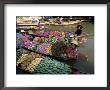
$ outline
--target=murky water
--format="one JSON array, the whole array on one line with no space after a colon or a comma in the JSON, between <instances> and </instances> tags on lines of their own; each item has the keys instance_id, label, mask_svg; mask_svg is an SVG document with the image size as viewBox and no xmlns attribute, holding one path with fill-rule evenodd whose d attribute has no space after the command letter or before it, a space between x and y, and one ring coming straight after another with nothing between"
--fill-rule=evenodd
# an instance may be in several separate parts
<instances>
[{"instance_id":1,"label":"murky water","mask_svg":"<svg viewBox=\"0 0 110 90\"><path fill-rule=\"evenodd\" d=\"M87 55L88 57L88 61L77 61L75 64L71 63L72 66L73 64L73 66L78 68L79 69L83 72L85 72L89 74L94 74L94 24L87 22L83 22L82 24L84 28L83 29L84 31L83 32L87 33L85 34L90 34L90 36L88 38L87 42L83 45L78 48L79 52L81 52ZM69 32L74 31L76 30L75 26L76 28L76 25L62 26L53 26L55 25L51 26L53 25L49 26L50 27L46 30L48 31L52 31L56 30L61 31L71 31Z\"/></svg>"},{"instance_id":2,"label":"murky water","mask_svg":"<svg viewBox=\"0 0 110 90\"><path fill-rule=\"evenodd\" d=\"M78 68L83 72L90 73L88 74L93 74L94 72L94 39L92 38L90 39L88 39L86 43L81 47L79 47L79 51L87 55L88 57L88 61L78 61L73 65Z\"/></svg>"}]
</instances>

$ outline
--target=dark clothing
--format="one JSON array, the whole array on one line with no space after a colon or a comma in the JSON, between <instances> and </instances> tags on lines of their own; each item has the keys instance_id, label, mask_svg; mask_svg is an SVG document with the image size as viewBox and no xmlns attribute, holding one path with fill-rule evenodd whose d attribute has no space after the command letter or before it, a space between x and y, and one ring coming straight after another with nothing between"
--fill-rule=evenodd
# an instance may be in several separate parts
<instances>
[{"instance_id":1,"label":"dark clothing","mask_svg":"<svg viewBox=\"0 0 110 90\"><path fill-rule=\"evenodd\" d=\"M82 34L82 30L81 29L77 29L75 32L75 35L76 33L78 37L79 36Z\"/></svg>"}]
</instances>

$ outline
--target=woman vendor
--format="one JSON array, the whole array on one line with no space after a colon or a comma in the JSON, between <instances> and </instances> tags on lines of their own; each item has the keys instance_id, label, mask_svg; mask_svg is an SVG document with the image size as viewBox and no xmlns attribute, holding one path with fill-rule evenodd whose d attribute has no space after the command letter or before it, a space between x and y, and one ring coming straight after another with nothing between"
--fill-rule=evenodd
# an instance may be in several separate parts
<instances>
[{"instance_id":1,"label":"woman vendor","mask_svg":"<svg viewBox=\"0 0 110 90\"><path fill-rule=\"evenodd\" d=\"M77 25L77 30L75 32L76 35L79 36L82 34L82 30L83 26L81 25Z\"/></svg>"}]
</instances>

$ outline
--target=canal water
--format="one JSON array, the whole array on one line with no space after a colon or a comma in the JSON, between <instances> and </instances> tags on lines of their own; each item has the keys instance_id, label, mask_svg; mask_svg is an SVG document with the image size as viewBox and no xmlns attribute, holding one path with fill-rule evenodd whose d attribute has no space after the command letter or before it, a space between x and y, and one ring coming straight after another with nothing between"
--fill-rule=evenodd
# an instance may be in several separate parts
<instances>
[{"instance_id":1,"label":"canal water","mask_svg":"<svg viewBox=\"0 0 110 90\"><path fill-rule=\"evenodd\" d=\"M91 38L89 39L88 39L86 43L81 47L79 47L79 52L81 52L87 55L88 57L88 61L81 61L81 60L76 62L74 65L74 67L76 67L82 71L83 72L85 72L89 74L94 74L94 40L95 39Z\"/></svg>"}]
</instances>

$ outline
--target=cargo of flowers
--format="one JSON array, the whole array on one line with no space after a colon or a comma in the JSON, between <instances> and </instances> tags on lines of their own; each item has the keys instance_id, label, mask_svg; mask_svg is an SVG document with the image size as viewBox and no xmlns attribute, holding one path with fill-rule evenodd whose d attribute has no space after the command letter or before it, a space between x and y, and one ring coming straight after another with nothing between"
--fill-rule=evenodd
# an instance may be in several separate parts
<instances>
[{"instance_id":1,"label":"cargo of flowers","mask_svg":"<svg viewBox=\"0 0 110 90\"><path fill-rule=\"evenodd\" d=\"M64 33L65 32L59 32L63 35L61 36L52 36L52 35L56 35L56 33L52 32L49 33L51 34L53 34L48 36L50 37L36 37L32 40L34 41L30 40L30 35L19 35L18 34L17 39L21 39L21 42L16 44L19 45L22 47L26 48L35 52L43 54L52 56L62 58L67 60L70 59L77 60L75 59L80 59L79 57L85 56L84 57L85 60L86 58L86 56L82 55L80 55L76 47L75 49L71 44L71 43L72 38L71 37L65 38ZM77 39L76 37L76 41L72 41L72 42L77 43L78 43L77 40Z\"/></svg>"},{"instance_id":2,"label":"cargo of flowers","mask_svg":"<svg viewBox=\"0 0 110 90\"><path fill-rule=\"evenodd\" d=\"M22 44L22 47L26 48L35 52L43 54L52 56L57 57L59 57L65 59L77 59L77 56L78 52L77 48L72 48L71 46L67 45L62 42L52 44L50 43L38 43L31 41L29 42L24 42L26 43Z\"/></svg>"},{"instance_id":3,"label":"cargo of flowers","mask_svg":"<svg viewBox=\"0 0 110 90\"><path fill-rule=\"evenodd\" d=\"M55 59L42 55L37 53L31 52L28 51L23 49L19 49L18 51L17 49L17 55L20 51L22 53L18 59L16 63L17 67L22 69L26 71L27 72L31 73L44 74L70 74L72 73L72 69L71 66L70 66L65 63L59 61Z\"/></svg>"}]
</instances>

